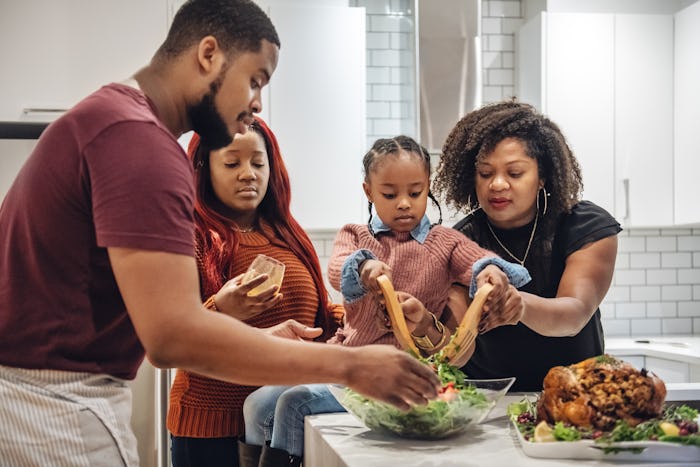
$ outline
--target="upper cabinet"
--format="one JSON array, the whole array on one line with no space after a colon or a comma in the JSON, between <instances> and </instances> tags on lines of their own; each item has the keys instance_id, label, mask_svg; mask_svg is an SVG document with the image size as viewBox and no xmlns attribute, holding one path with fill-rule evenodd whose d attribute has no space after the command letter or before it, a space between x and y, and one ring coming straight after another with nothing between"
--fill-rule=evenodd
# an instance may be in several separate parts
<instances>
[{"instance_id":1,"label":"upper cabinet","mask_svg":"<svg viewBox=\"0 0 700 467\"><path fill-rule=\"evenodd\" d=\"M3 2L0 17L0 60L3 64L0 76L0 121L37 120L48 121L106 83L127 78L150 61L151 57L166 35L174 0L93 0L23 0Z\"/></svg>"},{"instance_id":2,"label":"upper cabinet","mask_svg":"<svg viewBox=\"0 0 700 467\"><path fill-rule=\"evenodd\" d=\"M700 146L697 139L700 134L700 61L698 57L700 44L700 1L675 14L675 51L674 55L675 69L674 93L675 97L674 119L675 189L675 222L682 225L700 223L700 184L697 177L700 172Z\"/></svg>"},{"instance_id":3,"label":"upper cabinet","mask_svg":"<svg viewBox=\"0 0 700 467\"><path fill-rule=\"evenodd\" d=\"M523 101L532 103L560 126L581 165L584 179L584 198L595 202L609 211L625 226L656 226L673 224L673 22L673 16L668 14L558 13L542 12L523 25L518 37L518 96Z\"/></svg>"}]
</instances>

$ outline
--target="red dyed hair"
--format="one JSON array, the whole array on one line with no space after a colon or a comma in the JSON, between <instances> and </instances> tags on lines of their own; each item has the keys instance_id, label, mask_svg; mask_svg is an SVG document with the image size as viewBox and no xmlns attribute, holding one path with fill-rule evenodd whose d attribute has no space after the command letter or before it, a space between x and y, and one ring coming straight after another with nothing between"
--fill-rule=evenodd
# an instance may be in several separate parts
<instances>
[{"instance_id":1,"label":"red dyed hair","mask_svg":"<svg viewBox=\"0 0 700 467\"><path fill-rule=\"evenodd\" d=\"M201 260L201 285L203 298L215 294L230 277L231 265L239 246L240 236L237 224L229 218L218 213L212 207L217 199L212 186L209 167L209 158L210 150L200 144L200 137L195 133L189 143L188 154L194 164L196 189L195 210L197 252ZM316 326L324 328L324 334L319 338L324 340L330 337L333 321L329 309L328 293L324 283L318 258L309 237L292 215L290 210L291 190L288 173L282 158L276 137L262 119L256 117L249 131L254 131L261 135L264 141L268 156L270 168L270 175L267 192L257 209L259 214L274 230L276 234L300 260L309 271L318 291L319 297L319 308L316 315Z\"/></svg>"}]
</instances>

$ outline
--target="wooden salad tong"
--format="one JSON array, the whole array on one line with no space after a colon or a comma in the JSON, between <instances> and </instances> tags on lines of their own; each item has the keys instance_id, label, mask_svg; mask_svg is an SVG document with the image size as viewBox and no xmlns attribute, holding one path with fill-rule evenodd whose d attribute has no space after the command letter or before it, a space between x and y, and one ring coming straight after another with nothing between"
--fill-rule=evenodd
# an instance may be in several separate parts
<instances>
[{"instance_id":1,"label":"wooden salad tong","mask_svg":"<svg viewBox=\"0 0 700 467\"><path fill-rule=\"evenodd\" d=\"M492 284L483 284L478 290L449 342L439 353L438 359L447 363L458 361L470 347L478 335L478 325L481 317L483 305L493 288ZM386 275L380 275L377 280L384 297L387 310L395 337L403 348L413 353L417 356L421 355L410 334L402 310L391 282Z\"/></svg>"}]
</instances>

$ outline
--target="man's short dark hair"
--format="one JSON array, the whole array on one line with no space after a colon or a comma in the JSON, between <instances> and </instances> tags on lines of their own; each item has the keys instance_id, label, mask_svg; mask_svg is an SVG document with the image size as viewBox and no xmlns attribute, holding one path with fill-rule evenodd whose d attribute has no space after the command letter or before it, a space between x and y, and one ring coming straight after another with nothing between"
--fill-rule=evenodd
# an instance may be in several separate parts
<instances>
[{"instance_id":1,"label":"man's short dark hair","mask_svg":"<svg viewBox=\"0 0 700 467\"><path fill-rule=\"evenodd\" d=\"M156 53L156 58L165 59L171 59L197 43L204 37L210 35L216 38L220 46L228 56L236 55L243 52L259 52L263 38L280 47L280 41L276 31L269 17L258 5L249 0L188 0L180 7L173 20L166 38Z\"/></svg>"}]
</instances>

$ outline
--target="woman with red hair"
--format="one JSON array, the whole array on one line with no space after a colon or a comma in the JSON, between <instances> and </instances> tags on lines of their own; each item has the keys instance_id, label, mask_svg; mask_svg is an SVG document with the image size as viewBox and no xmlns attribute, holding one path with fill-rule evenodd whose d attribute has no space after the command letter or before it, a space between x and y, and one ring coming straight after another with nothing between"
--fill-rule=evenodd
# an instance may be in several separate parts
<instances>
[{"instance_id":1,"label":"woman with red hair","mask_svg":"<svg viewBox=\"0 0 700 467\"><path fill-rule=\"evenodd\" d=\"M317 339L325 341L334 332L338 318L334 319L328 297L317 256L308 236L290 213L290 181L275 136L263 121L257 117L244 135L237 134L229 146L212 151L200 144L199 135L194 135L188 149L195 171L196 198L195 203L196 249L200 278L202 298L208 308L230 315L256 327L270 327L291 318L307 326L323 328L324 333ZM232 384L178 369L171 389L166 428L171 432L173 466L238 466L237 438L244 434L244 426L242 409L244 400L257 387ZM270 256L286 264L283 285L270 287L254 297L246 294L266 280L263 275L243 284L243 275L258 253Z\"/></svg>"}]
</instances>

